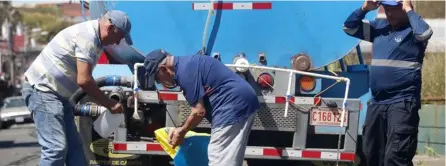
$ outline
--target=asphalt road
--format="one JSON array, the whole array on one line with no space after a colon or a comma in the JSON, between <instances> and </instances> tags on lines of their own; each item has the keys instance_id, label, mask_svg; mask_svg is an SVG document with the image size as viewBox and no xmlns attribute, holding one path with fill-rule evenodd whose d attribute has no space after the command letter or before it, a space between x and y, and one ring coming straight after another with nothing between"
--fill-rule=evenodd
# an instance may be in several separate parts
<instances>
[{"instance_id":1,"label":"asphalt road","mask_svg":"<svg viewBox=\"0 0 446 166\"><path fill-rule=\"evenodd\" d=\"M0 130L0 166L37 166L39 161L40 155L40 147L36 140L36 136L35 132L34 125L30 124L23 124L21 125L15 125L8 129L4 129Z\"/></svg>"}]
</instances>

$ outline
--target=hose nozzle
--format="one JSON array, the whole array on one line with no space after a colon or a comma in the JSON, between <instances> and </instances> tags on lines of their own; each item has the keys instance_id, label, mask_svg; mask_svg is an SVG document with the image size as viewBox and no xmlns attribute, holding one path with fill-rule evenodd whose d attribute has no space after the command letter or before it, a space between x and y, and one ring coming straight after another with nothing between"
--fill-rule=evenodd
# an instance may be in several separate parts
<instances>
[{"instance_id":1,"label":"hose nozzle","mask_svg":"<svg viewBox=\"0 0 446 166\"><path fill-rule=\"evenodd\" d=\"M221 58L219 53L213 53L212 56L214 58L220 61L221 61Z\"/></svg>"},{"instance_id":2,"label":"hose nozzle","mask_svg":"<svg viewBox=\"0 0 446 166\"><path fill-rule=\"evenodd\" d=\"M99 115L108 110L106 109L108 108L94 104L83 104L81 105L76 105L73 110L75 116L83 116L94 117Z\"/></svg>"},{"instance_id":3,"label":"hose nozzle","mask_svg":"<svg viewBox=\"0 0 446 166\"><path fill-rule=\"evenodd\" d=\"M266 65L267 60L266 59L266 55L263 53L259 53L258 56L258 60L260 64Z\"/></svg>"}]
</instances>

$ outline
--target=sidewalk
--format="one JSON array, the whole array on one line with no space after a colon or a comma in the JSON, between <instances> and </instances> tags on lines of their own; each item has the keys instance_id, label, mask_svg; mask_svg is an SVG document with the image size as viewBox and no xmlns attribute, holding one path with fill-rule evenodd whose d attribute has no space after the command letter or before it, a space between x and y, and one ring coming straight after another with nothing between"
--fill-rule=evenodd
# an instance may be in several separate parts
<instances>
[{"instance_id":1,"label":"sidewalk","mask_svg":"<svg viewBox=\"0 0 446 166\"><path fill-rule=\"evenodd\" d=\"M445 159L444 157L440 158L436 158L427 156L415 156L413 160L413 162L414 166L445 166Z\"/></svg>"}]
</instances>

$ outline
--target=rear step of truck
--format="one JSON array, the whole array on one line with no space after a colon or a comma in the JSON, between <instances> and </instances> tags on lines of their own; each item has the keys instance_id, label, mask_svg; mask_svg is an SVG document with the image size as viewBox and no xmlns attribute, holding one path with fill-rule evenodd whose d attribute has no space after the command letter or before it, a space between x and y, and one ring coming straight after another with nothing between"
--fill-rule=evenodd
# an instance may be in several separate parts
<instances>
[{"instance_id":1,"label":"rear step of truck","mask_svg":"<svg viewBox=\"0 0 446 166\"><path fill-rule=\"evenodd\" d=\"M262 147L258 146L248 146L245 152L245 158L249 158L278 159L301 160L316 160L333 161L337 161L338 153L336 149L311 149L299 150L291 148ZM113 142L113 153L130 154L139 154L162 155L168 155L163 149L160 144L153 142ZM355 152L345 152L339 151L339 161L351 162L355 161Z\"/></svg>"}]
</instances>

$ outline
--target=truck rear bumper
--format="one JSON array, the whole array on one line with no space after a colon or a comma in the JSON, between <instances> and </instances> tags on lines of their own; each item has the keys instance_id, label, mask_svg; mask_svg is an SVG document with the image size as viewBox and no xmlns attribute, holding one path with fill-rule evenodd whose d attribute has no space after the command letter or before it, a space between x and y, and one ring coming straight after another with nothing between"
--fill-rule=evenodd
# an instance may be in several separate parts
<instances>
[{"instance_id":1,"label":"truck rear bumper","mask_svg":"<svg viewBox=\"0 0 446 166\"><path fill-rule=\"evenodd\" d=\"M245 158L258 159L269 159L292 160L304 160L308 161L311 160L316 161L320 160L327 161L336 161L339 156L339 161L346 162L355 162L355 152L346 152L340 149L339 154L336 149L311 149L299 150L291 148L268 147L264 147L248 146L245 152ZM113 142L113 153L126 154L135 154L158 155L168 155L163 149L160 144L156 143L148 142Z\"/></svg>"}]
</instances>

